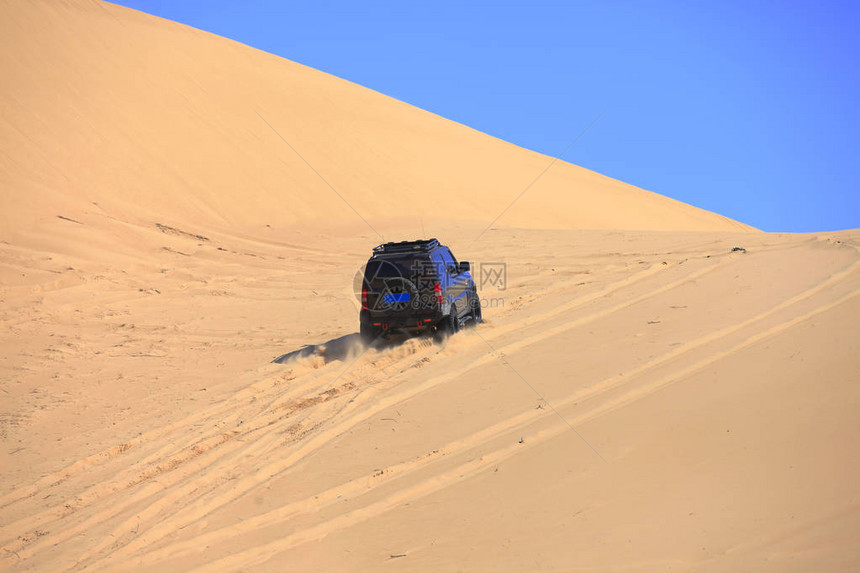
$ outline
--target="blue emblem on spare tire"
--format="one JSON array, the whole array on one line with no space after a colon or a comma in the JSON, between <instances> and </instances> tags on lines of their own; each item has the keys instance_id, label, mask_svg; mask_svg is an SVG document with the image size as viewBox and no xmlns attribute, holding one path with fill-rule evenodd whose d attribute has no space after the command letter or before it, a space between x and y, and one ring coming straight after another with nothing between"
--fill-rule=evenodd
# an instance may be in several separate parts
<instances>
[{"instance_id":1,"label":"blue emblem on spare tire","mask_svg":"<svg viewBox=\"0 0 860 573\"><path fill-rule=\"evenodd\" d=\"M410 293L406 292L401 293L385 294L384 299L386 303L395 303L410 302Z\"/></svg>"}]
</instances>

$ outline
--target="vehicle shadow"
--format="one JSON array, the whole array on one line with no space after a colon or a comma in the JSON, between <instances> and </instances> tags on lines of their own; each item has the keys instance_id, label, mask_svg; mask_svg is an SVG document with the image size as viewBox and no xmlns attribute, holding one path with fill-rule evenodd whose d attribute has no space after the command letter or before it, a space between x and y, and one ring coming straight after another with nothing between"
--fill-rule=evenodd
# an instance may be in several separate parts
<instances>
[{"instance_id":1,"label":"vehicle shadow","mask_svg":"<svg viewBox=\"0 0 860 573\"><path fill-rule=\"evenodd\" d=\"M344 361L357 356L368 349L361 339L360 334L356 332L335 338L320 344L307 345L299 349L281 355L270 362L283 364L293 360L315 356L322 357L325 364L334 361ZM371 344L369 348L381 349L399 346L412 337L407 335L392 335L388 337L380 337Z\"/></svg>"},{"instance_id":2,"label":"vehicle shadow","mask_svg":"<svg viewBox=\"0 0 860 573\"><path fill-rule=\"evenodd\" d=\"M332 339L324 343L307 345L302 348L287 353L277 357L271 362L283 364L295 359L310 357L315 355L323 357L325 363L335 360L339 360L343 361L356 352L364 348L359 333L353 333Z\"/></svg>"}]
</instances>

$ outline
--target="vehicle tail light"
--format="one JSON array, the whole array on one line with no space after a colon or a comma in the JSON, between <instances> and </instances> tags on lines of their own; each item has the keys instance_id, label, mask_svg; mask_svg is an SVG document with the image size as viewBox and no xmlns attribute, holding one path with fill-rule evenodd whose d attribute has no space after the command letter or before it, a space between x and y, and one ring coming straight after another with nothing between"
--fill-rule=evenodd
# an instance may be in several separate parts
<instances>
[{"instance_id":1,"label":"vehicle tail light","mask_svg":"<svg viewBox=\"0 0 860 573\"><path fill-rule=\"evenodd\" d=\"M438 305L442 306L443 302L443 300L440 283L435 283L434 286L434 292L435 300Z\"/></svg>"},{"instance_id":2,"label":"vehicle tail light","mask_svg":"<svg viewBox=\"0 0 860 573\"><path fill-rule=\"evenodd\" d=\"M369 310L367 295L367 289L363 287L361 297L361 306L362 310Z\"/></svg>"}]
</instances>

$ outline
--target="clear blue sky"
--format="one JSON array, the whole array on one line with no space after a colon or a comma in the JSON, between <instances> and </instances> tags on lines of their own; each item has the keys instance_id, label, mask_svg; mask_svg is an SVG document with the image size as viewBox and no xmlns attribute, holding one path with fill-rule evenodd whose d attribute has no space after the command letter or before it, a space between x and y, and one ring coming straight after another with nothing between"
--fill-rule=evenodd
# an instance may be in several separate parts
<instances>
[{"instance_id":1,"label":"clear blue sky","mask_svg":"<svg viewBox=\"0 0 860 573\"><path fill-rule=\"evenodd\" d=\"M860 102L860 2L722 1L703 2L541 1L372 2L247 0L123 0L117 3L225 36L368 87L524 147L555 157L603 110L606 114L562 157L568 161L770 231L819 231L860 227L858 113Z\"/></svg>"}]
</instances>

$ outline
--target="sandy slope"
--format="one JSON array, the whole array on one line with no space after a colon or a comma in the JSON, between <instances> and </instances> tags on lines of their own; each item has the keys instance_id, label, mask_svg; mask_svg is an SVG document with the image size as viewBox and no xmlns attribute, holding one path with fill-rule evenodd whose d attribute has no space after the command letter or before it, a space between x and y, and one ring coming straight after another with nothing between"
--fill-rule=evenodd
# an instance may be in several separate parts
<instances>
[{"instance_id":1,"label":"sandy slope","mask_svg":"<svg viewBox=\"0 0 860 573\"><path fill-rule=\"evenodd\" d=\"M189 570L201 565L213 570L589 570L849 570L856 567L858 525L858 366L856 325L860 316L860 233L799 236L499 230L473 246L475 261L508 261L509 288L482 292L505 303L486 310L487 323L443 348L422 340L362 352L354 336L357 304L349 291L352 269L364 259L367 238L320 238L314 245L333 249L321 265L318 252L294 247L302 238L280 234L267 241L216 235L201 243L187 236L159 234L167 249L152 256L165 272L106 271L75 286L7 297L3 317L15 336L5 338L0 559L14 570ZM280 364L267 363L284 352L325 342L309 356ZM469 236L475 230L448 226L445 236Z\"/></svg>"},{"instance_id":2,"label":"sandy slope","mask_svg":"<svg viewBox=\"0 0 860 573\"><path fill-rule=\"evenodd\" d=\"M60 228L55 215L77 219L107 215L133 217L135 221L257 227L310 221L327 225L360 223L354 211L323 183L302 157L383 235L387 230L384 218L408 217L416 227L451 220L487 220L508 205L549 163L550 158L517 147L345 81L225 39L110 4L75 0L3 3L0 21L2 89L0 93L0 170L0 240L27 240L36 232L50 235ZM637 188L560 161L499 222L534 228L733 230L746 227L722 217ZM586 126L571 126L571 140Z\"/></svg>"},{"instance_id":3,"label":"sandy slope","mask_svg":"<svg viewBox=\"0 0 860 573\"><path fill-rule=\"evenodd\" d=\"M0 569L16 571L356 570L849 571L859 568L860 398L860 231L805 236L750 233L738 223L559 162L494 227L473 240L550 160L353 85L216 37L110 5L77 1L3 4L0 105ZM352 278L379 237L261 120L260 112L387 238L410 238L420 232L441 237L464 260L507 263L507 289L484 285L487 323L442 347L421 339L367 350L356 341L357 311ZM276 364L274 358L308 346L302 355ZM439 201L417 202L430 191Z\"/></svg>"}]
</instances>

